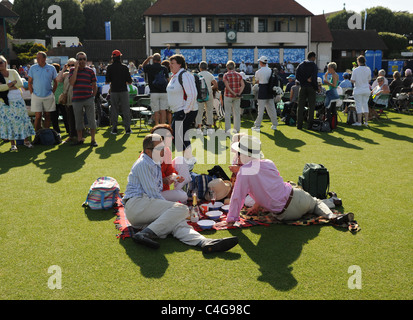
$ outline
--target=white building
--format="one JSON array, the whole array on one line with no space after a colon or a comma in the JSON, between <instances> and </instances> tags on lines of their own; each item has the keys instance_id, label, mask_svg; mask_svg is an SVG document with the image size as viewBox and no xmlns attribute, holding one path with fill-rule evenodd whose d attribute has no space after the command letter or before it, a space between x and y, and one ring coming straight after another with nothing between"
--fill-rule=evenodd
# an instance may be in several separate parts
<instances>
[{"instance_id":1,"label":"white building","mask_svg":"<svg viewBox=\"0 0 413 320\"><path fill-rule=\"evenodd\" d=\"M213 63L225 63L229 60L236 62L256 63L259 56L266 55L271 63L293 62L298 63L305 59L307 53L311 47L311 18L313 14L301 5L292 0L207 0L158 0L155 4L146 10L144 14L146 26L146 46L148 55L154 52L162 52L169 43L174 53L183 53L188 63L198 63L202 60Z\"/></svg>"}]
</instances>

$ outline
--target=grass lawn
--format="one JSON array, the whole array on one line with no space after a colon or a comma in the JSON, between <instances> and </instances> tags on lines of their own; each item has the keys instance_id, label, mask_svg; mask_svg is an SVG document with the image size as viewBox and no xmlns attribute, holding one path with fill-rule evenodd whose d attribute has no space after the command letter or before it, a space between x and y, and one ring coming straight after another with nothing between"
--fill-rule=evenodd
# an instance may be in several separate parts
<instances>
[{"instance_id":1,"label":"grass lawn","mask_svg":"<svg viewBox=\"0 0 413 320\"><path fill-rule=\"evenodd\" d=\"M389 120L370 123L370 128L354 128L339 121L339 127L333 133L321 133L305 130L301 131L280 123L278 131L272 132L269 120L265 118L260 138L265 156L274 161L284 179L296 182L306 162L322 163L330 170L331 189L343 200L343 212L353 212L362 229L357 235L331 226L312 226L304 227L277 225L218 231L205 231L206 237L217 238L235 235L239 237L239 245L225 253L204 256L200 250L185 245L172 237L160 241L162 247L156 251L137 245L130 239L116 239L115 216L111 211L88 211L81 206L93 181L100 176L111 176L117 179L124 193L130 168L139 155L143 134L123 135L123 128L117 136L111 135L108 127L98 129L97 137L98 147L61 145L57 146L37 146L32 150L20 145L18 154L9 152L10 144L0 142L0 190L2 190L0 240L0 299L57 299L235 299L247 300L336 299L412 299L412 202L413 116L389 112ZM350 266L358 266L361 271L361 289L349 289L348 280L354 274L348 272ZM51 290L48 285L48 279L56 273L50 266L57 266L61 269L62 288ZM203 174L214 165L209 163L212 155L205 150L206 159L200 159L193 171ZM253 124L245 115L242 128L250 128ZM193 144L203 150L200 139ZM220 164L229 173L226 164ZM229 139L226 147L229 155Z\"/></svg>"}]
</instances>

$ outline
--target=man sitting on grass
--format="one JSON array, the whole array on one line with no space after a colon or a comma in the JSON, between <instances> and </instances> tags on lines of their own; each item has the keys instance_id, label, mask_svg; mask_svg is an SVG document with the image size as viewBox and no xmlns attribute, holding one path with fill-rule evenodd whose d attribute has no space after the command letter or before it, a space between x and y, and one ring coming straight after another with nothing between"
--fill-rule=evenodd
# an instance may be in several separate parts
<instances>
[{"instance_id":1,"label":"man sitting on grass","mask_svg":"<svg viewBox=\"0 0 413 320\"><path fill-rule=\"evenodd\" d=\"M133 227L139 228L144 227L143 230L133 235L133 240L138 243L149 247L155 249L159 248L159 243L153 239L158 238L164 238L171 233L182 242L192 246L198 246L202 248L203 253L220 252L229 250L238 243L238 237L233 237L218 239L207 239L195 230L186 221L189 211L187 206L177 202L166 201L161 194L163 187L161 167L160 161L164 154L164 143L161 136L157 134L148 134L143 141L143 152L134 164L128 177L128 182L123 200L125 205L125 213L127 218Z\"/></svg>"},{"instance_id":2,"label":"man sitting on grass","mask_svg":"<svg viewBox=\"0 0 413 320\"><path fill-rule=\"evenodd\" d=\"M329 209L327 205L320 200L311 196L310 194L303 190L298 188L293 188L289 183L284 182L274 163L270 160L264 159L261 150L261 143L258 138L251 136L242 136L240 140L232 145L232 149L239 152L242 165L239 169L230 202L229 211L227 217L227 225L232 226L239 218L240 212L244 204L245 199L248 194L255 200L254 206L249 209L247 214L256 214L261 208L274 214L278 220L296 220L308 213L312 213L330 219L334 219L338 217ZM346 219L352 219L349 213Z\"/></svg>"}]
</instances>

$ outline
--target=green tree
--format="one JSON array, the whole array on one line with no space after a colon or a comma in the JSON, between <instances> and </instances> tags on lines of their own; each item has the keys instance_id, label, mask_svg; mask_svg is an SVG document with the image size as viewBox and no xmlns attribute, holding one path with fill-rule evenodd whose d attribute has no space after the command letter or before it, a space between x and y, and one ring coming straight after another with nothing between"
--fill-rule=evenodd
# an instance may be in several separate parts
<instances>
[{"instance_id":1,"label":"green tree","mask_svg":"<svg viewBox=\"0 0 413 320\"><path fill-rule=\"evenodd\" d=\"M114 0L85 0L82 4L84 17L87 22L84 28L83 33L83 39L105 39L105 27L104 23L111 20L114 10L116 4Z\"/></svg>"},{"instance_id":2,"label":"green tree","mask_svg":"<svg viewBox=\"0 0 413 320\"><path fill-rule=\"evenodd\" d=\"M122 2L117 5L114 13L112 17L112 39L140 39L144 37L145 31L145 25L144 21L143 14L146 9L150 7L152 0L122 0Z\"/></svg>"},{"instance_id":3,"label":"green tree","mask_svg":"<svg viewBox=\"0 0 413 320\"><path fill-rule=\"evenodd\" d=\"M13 11L17 13L20 17L17 23L13 28L13 34L15 38L37 38L44 39L48 29L47 25L47 21L48 17L47 10L48 7L53 4L54 0L14 0Z\"/></svg>"},{"instance_id":4,"label":"green tree","mask_svg":"<svg viewBox=\"0 0 413 320\"><path fill-rule=\"evenodd\" d=\"M408 45L408 41L407 37L404 36L399 34L387 32L379 32L379 36L381 37L388 48L389 48L384 54L385 57L392 57L399 56L401 51L405 51Z\"/></svg>"},{"instance_id":5,"label":"green tree","mask_svg":"<svg viewBox=\"0 0 413 320\"><path fill-rule=\"evenodd\" d=\"M20 45L16 44L13 44L13 50L16 52L19 64L25 64L30 63L36 58L37 52L42 51L46 52L47 48L41 44L37 43L29 42Z\"/></svg>"},{"instance_id":6,"label":"green tree","mask_svg":"<svg viewBox=\"0 0 413 320\"><path fill-rule=\"evenodd\" d=\"M48 30L48 35L55 36L76 36L82 38L83 31L85 24L85 19L80 2L77 0L55 0L54 4L60 6L62 14L62 29L58 29ZM48 19L52 15L48 14Z\"/></svg>"},{"instance_id":7,"label":"green tree","mask_svg":"<svg viewBox=\"0 0 413 320\"><path fill-rule=\"evenodd\" d=\"M347 10L343 10L339 12L338 12L327 17L326 22L327 20L328 25L331 30L348 29L348 21L350 17L354 14L354 12L346 11Z\"/></svg>"}]
</instances>

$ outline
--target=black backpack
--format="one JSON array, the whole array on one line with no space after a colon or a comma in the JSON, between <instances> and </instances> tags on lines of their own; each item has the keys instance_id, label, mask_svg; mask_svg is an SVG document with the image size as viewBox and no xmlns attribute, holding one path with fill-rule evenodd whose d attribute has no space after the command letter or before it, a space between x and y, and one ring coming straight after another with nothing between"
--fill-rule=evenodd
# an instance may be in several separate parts
<instances>
[{"instance_id":1,"label":"black backpack","mask_svg":"<svg viewBox=\"0 0 413 320\"><path fill-rule=\"evenodd\" d=\"M196 88L197 90L197 101L200 102L205 102L209 100L209 92L204 77L198 74L193 74ZM179 74L178 79L183 89L183 82L182 77L183 73L188 71L184 71ZM186 94L184 89L184 98L186 101Z\"/></svg>"},{"instance_id":2,"label":"black backpack","mask_svg":"<svg viewBox=\"0 0 413 320\"><path fill-rule=\"evenodd\" d=\"M163 67L162 70L158 72L155 76L153 81L152 82L152 86L157 89L163 91L165 91L168 84L168 80L165 75Z\"/></svg>"},{"instance_id":3,"label":"black backpack","mask_svg":"<svg viewBox=\"0 0 413 320\"><path fill-rule=\"evenodd\" d=\"M329 176L329 172L324 166L320 164L310 163L306 163L303 170L303 174L299 177L298 181L298 185L302 187L304 191L308 192L310 195L319 199L326 199L329 190L330 180Z\"/></svg>"},{"instance_id":4,"label":"black backpack","mask_svg":"<svg viewBox=\"0 0 413 320\"><path fill-rule=\"evenodd\" d=\"M353 123L357 122L357 113L355 109L356 108L350 107L349 106L347 118L347 123L348 125L352 125Z\"/></svg>"}]
</instances>

